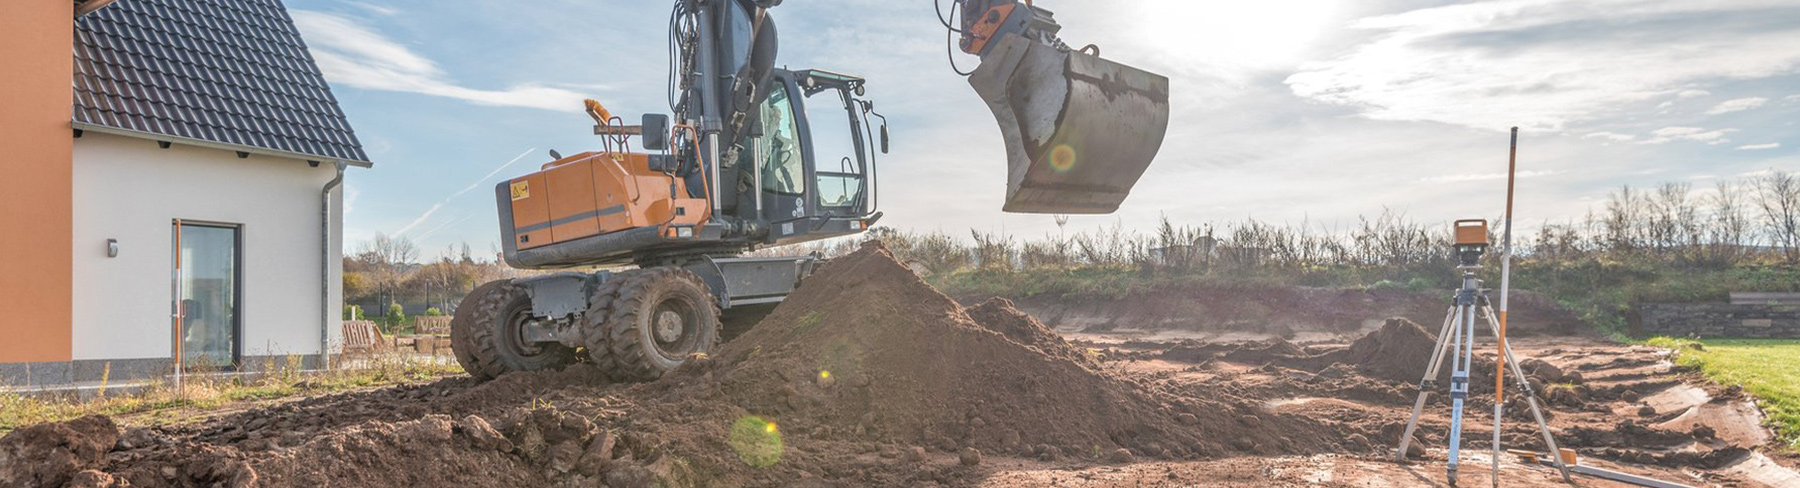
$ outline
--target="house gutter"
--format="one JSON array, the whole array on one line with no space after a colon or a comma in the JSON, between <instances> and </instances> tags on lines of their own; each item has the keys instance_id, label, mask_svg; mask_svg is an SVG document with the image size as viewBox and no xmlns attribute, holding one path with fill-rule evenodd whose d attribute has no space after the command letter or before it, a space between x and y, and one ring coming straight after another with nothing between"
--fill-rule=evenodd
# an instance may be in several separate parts
<instances>
[{"instance_id":1,"label":"house gutter","mask_svg":"<svg viewBox=\"0 0 1800 488\"><path fill-rule=\"evenodd\" d=\"M335 163L336 174L334 178L326 183L321 191L321 314L320 330L321 334L320 370L330 370L330 345L329 334L331 318L335 312L329 300L329 291L331 280L331 201L332 190L342 183L348 163L338 159Z\"/></svg>"},{"instance_id":2,"label":"house gutter","mask_svg":"<svg viewBox=\"0 0 1800 488\"><path fill-rule=\"evenodd\" d=\"M230 144L178 136L125 129L90 123L76 121L70 123L73 129L88 132L101 133L164 142L168 142L192 146L306 161L331 161L339 159L333 156L276 150L245 145ZM372 163L367 161L347 160L348 165L363 168L372 168Z\"/></svg>"}]
</instances>

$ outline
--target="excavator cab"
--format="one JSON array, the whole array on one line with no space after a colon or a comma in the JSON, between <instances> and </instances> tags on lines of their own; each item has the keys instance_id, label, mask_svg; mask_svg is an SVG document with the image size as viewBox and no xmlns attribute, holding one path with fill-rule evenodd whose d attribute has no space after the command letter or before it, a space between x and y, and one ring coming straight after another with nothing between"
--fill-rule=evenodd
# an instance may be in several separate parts
<instances>
[{"instance_id":1,"label":"excavator cab","mask_svg":"<svg viewBox=\"0 0 1800 488\"><path fill-rule=\"evenodd\" d=\"M749 130L740 141L733 170L738 178L736 204L725 211L742 220L768 226L764 245L780 245L852 234L866 229L866 224L880 218L874 203L875 144L870 117L880 118L870 102L860 98L864 82L863 78L821 70L790 71L778 69L773 72L766 94L754 109ZM886 150L886 124L879 124L880 148Z\"/></svg>"},{"instance_id":2,"label":"excavator cab","mask_svg":"<svg viewBox=\"0 0 1800 488\"><path fill-rule=\"evenodd\" d=\"M740 181L749 180L742 188L736 212L741 220L767 223L770 228L765 244L780 245L845 235L865 230L864 224L879 218L874 201L874 134L868 117L874 115L872 103L859 98L865 80L854 76L820 70L791 71L775 69L767 92L757 110L757 120L738 153ZM881 148L886 149L886 122L880 124Z\"/></svg>"}]
</instances>

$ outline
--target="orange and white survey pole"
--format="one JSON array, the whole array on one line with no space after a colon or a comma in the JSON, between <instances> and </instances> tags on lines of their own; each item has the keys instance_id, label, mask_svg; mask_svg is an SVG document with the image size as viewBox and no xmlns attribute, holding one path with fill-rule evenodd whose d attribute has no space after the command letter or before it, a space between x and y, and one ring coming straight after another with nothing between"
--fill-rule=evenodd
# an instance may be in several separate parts
<instances>
[{"instance_id":1,"label":"orange and white survey pole","mask_svg":"<svg viewBox=\"0 0 1800 488\"><path fill-rule=\"evenodd\" d=\"M1507 176L1507 184L1502 243L1505 249L1502 256L1501 273L1500 302L1498 313L1495 391L1493 449L1493 485L1499 487L1499 461L1502 453L1501 438L1501 426L1504 409L1504 377L1507 366L1508 347L1506 341L1510 270L1510 262L1513 255L1513 248L1511 242L1518 133L1518 127L1512 127Z\"/></svg>"}]
</instances>

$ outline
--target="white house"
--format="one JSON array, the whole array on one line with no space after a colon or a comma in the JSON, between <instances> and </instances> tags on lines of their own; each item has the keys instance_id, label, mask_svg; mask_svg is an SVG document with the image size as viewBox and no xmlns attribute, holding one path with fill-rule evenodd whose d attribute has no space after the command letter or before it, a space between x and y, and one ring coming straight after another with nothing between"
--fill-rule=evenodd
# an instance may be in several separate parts
<instances>
[{"instance_id":1,"label":"white house","mask_svg":"<svg viewBox=\"0 0 1800 488\"><path fill-rule=\"evenodd\" d=\"M4 163L12 184L27 190L0 194L0 228L9 229L0 246L7 256L0 273L0 322L0 387L94 381L107 371L113 379L153 376L171 370L173 359L225 369L255 369L268 359L300 356L313 365L339 341L341 184L346 168L368 168L370 162L280 0L94 0L67 2L35 0L11 3L0 22L0 60L8 67L0 79L0 141L16 155Z\"/></svg>"}]
</instances>

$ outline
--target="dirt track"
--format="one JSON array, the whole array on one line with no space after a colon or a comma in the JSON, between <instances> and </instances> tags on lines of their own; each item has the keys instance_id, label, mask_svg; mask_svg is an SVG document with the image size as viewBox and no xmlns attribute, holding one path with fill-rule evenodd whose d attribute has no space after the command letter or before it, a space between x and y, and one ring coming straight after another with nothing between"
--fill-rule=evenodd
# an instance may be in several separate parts
<instances>
[{"instance_id":1,"label":"dirt track","mask_svg":"<svg viewBox=\"0 0 1800 488\"><path fill-rule=\"evenodd\" d=\"M1434 396L1419 439L1428 448L1422 459L1405 465L1389 461L1432 339L1409 320L1389 320L1359 338L1359 329L1305 345L1279 340L1244 343L1156 342L1092 333L1073 344L1002 300L965 308L926 285L877 247L831 262L791 299L717 353L654 383L610 385L585 366L558 372L511 374L481 385L462 377L424 385L322 396L243 411L183 426L119 429L103 418L25 428L0 441L0 486L450 486L923 486L1390 486L1432 486L1441 483L1447 405ZM1539 337L1515 344L1532 362L1534 380L1546 386L1558 439L1602 466L1698 485L1783 486L1791 475L1747 450L1767 441L1740 394L1710 386L1669 366L1661 352L1570 337ZM1463 487L1487 482L1491 379L1476 378L1468 425ZM1520 466L1506 455L1508 486L1563 486L1549 468ZM1528 420L1511 418L1504 433L1509 448L1541 449Z\"/></svg>"}]
</instances>

